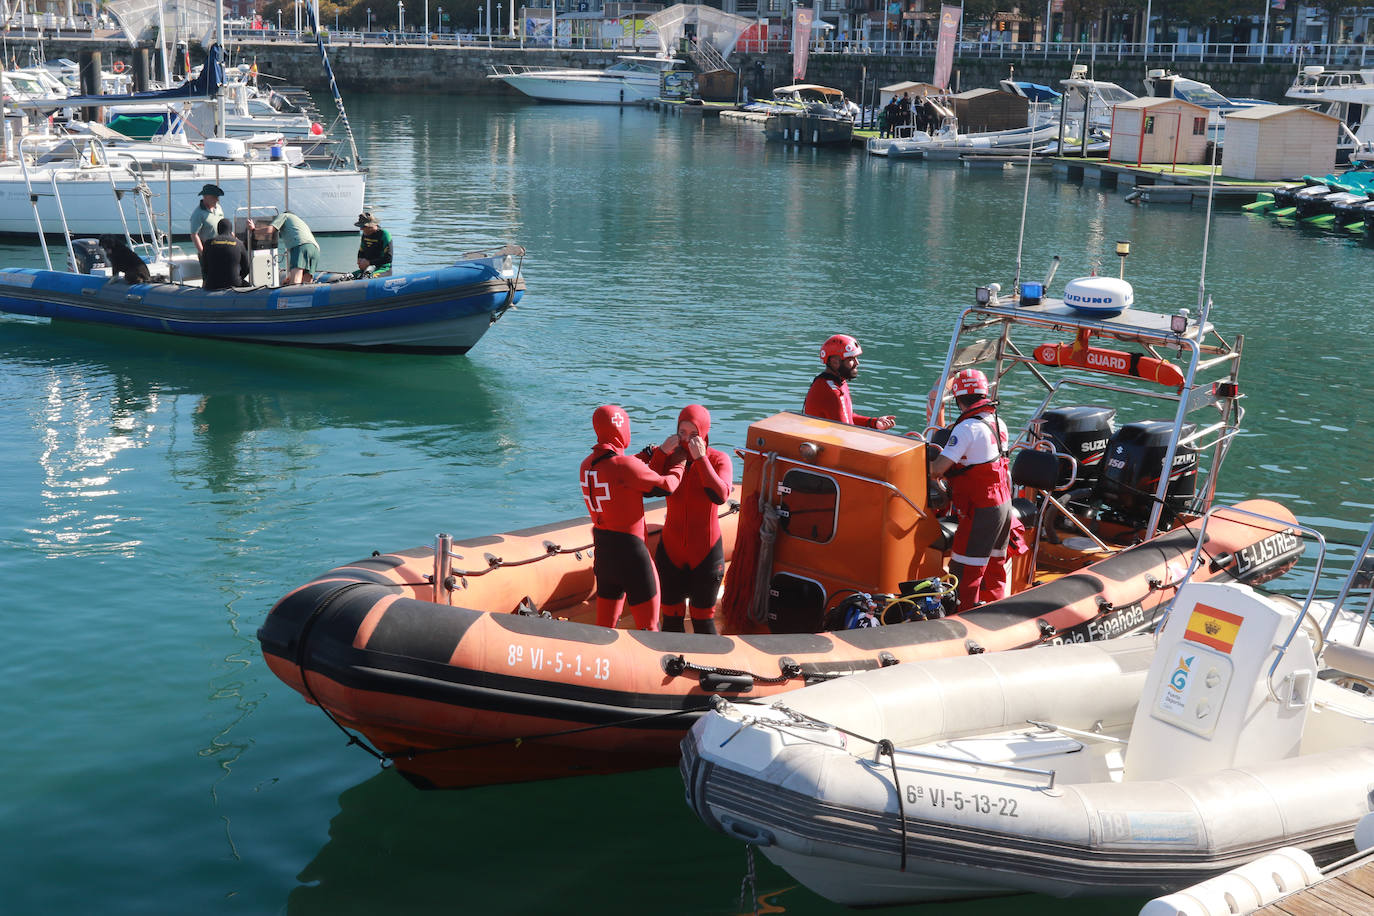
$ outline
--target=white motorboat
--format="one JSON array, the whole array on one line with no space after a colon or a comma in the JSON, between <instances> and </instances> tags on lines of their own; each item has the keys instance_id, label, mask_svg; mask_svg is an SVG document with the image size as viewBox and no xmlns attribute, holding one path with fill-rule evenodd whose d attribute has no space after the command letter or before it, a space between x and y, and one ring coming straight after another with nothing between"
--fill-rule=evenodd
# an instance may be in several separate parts
<instances>
[{"instance_id":1,"label":"white motorboat","mask_svg":"<svg viewBox=\"0 0 1374 916\"><path fill-rule=\"evenodd\" d=\"M1326 547L1318 532L1252 515L1271 543L1309 537L1319 548L1307 602L1271 597L1240 583L1183 581L1160 633L1088 645L1070 645L895 665L804 688L769 706L721 701L684 739L682 768L689 803L706 823L754 846L813 890L838 903L867 906L1033 892L1057 896L1154 895L1175 891L1285 847L1299 847L1321 865L1350 853L1357 822L1370 811L1369 788L1374 778L1374 649L1334 639L1333 626L1361 571L1358 561L1324 623L1317 623L1313 598ZM1230 560L1197 555L1189 569ZM1358 556L1369 554L1372 528Z\"/></svg>"},{"instance_id":2,"label":"white motorboat","mask_svg":"<svg viewBox=\"0 0 1374 916\"><path fill-rule=\"evenodd\" d=\"M300 148L284 143L280 132L246 138L210 137L200 146L190 144L183 135L152 142L130 139L98 124L75 124L65 132L52 132L42 116L55 108L124 105L208 109L224 83L217 45L211 48L211 63L194 82L173 89L120 96L72 96L60 99L21 101L15 107L39 116L33 119L38 132L23 136L14 157L0 163L0 234L34 235L36 218L50 224L67 224L75 235L122 233L130 226L140 226L138 197L178 233L184 233L202 187L209 182L224 188L226 212L268 207L277 211L292 210L318 233L352 233L364 200L366 172L357 166L355 152L320 164L308 160Z\"/></svg>"},{"instance_id":3,"label":"white motorboat","mask_svg":"<svg viewBox=\"0 0 1374 916\"><path fill-rule=\"evenodd\" d=\"M1185 77L1163 69L1150 69L1143 81L1148 96L1152 97L1180 99L1208 109L1208 130L1210 139L1221 143L1224 136L1224 119L1230 114L1259 105L1270 104L1261 100L1241 97L1235 98L1224 96L1207 83Z\"/></svg>"},{"instance_id":4,"label":"white motorboat","mask_svg":"<svg viewBox=\"0 0 1374 916\"><path fill-rule=\"evenodd\" d=\"M1352 162L1374 160L1374 69L1352 70L1328 70L1320 65L1302 67L1284 97L1317 106L1325 113L1340 119L1343 124L1337 146L1338 160L1349 158Z\"/></svg>"},{"instance_id":5,"label":"white motorboat","mask_svg":"<svg viewBox=\"0 0 1374 916\"><path fill-rule=\"evenodd\" d=\"M627 55L619 58L618 62L604 69L525 67L510 65L493 65L489 79L501 80L529 97L543 101L618 105L641 104L661 95L661 82L665 73L680 70L680 60L666 55L645 56Z\"/></svg>"}]
</instances>

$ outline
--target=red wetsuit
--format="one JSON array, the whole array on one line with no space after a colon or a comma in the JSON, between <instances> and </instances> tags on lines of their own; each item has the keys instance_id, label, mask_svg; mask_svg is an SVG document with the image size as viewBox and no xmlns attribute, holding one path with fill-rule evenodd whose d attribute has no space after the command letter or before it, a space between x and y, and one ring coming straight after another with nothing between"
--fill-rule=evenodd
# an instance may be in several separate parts
<instances>
[{"instance_id":1,"label":"red wetsuit","mask_svg":"<svg viewBox=\"0 0 1374 916\"><path fill-rule=\"evenodd\" d=\"M828 369L815 376L804 402L803 413L809 416L832 420L852 425L876 428L877 418L854 414L847 382Z\"/></svg>"},{"instance_id":2,"label":"red wetsuit","mask_svg":"<svg viewBox=\"0 0 1374 916\"><path fill-rule=\"evenodd\" d=\"M645 532L643 496L655 490L673 493L681 479L684 466L679 462L658 474L637 458L623 454L630 441L630 422L620 407L606 404L595 411L592 422L599 442L581 464L580 477L583 496L593 524L594 566L597 583L598 624L616 626L626 594L638 625L644 629L656 629L659 608L657 578L643 540Z\"/></svg>"},{"instance_id":3,"label":"red wetsuit","mask_svg":"<svg viewBox=\"0 0 1374 916\"><path fill-rule=\"evenodd\" d=\"M724 556L717 509L729 499L733 477L732 463L725 453L708 446L702 460L688 459L680 486L667 498L667 513L655 562L663 590L663 610L665 618L683 616L687 600L691 600L691 615L694 620L706 620L712 617L724 569ZM690 421L703 439L709 442L710 413L701 405L689 405L680 412L679 423ZM687 451L684 442L672 456L655 447L649 466L654 471L666 470L672 461Z\"/></svg>"}]
</instances>

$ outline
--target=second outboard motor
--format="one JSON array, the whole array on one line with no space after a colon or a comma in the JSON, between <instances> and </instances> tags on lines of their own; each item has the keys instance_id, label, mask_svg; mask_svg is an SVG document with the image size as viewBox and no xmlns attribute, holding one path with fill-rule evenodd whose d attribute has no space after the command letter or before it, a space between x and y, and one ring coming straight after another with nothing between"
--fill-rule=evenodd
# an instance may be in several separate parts
<instances>
[{"instance_id":1,"label":"second outboard motor","mask_svg":"<svg viewBox=\"0 0 1374 916\"><path fill-rule=\"evenodd\" d=\"M1166 421L1143 421L1123 425L1109 441L1094 495L1104 508L1104 516L1133 527L1144 527L1149 521L1154 494L1158 486L1165 456L1173 431L1173 423ZM1197 476L1197 450L1191 446L1179 445L1175 452L1165 502L1165 518L1185 510L1194 496ZM1194 427L1186 423L1181 432L1185 439L1193 433Z\"/></svg>"},{"instance_id":2,"label":"second outboard motor","mask_svg":"<svg viewBox=\"0 0 1374 916\"><path fill-rule=\"evenodd\" d=\"M91 274L95 268L104 268L108 270L110 266L105 252L98 239L92 238L72 239L72 246L77 262L77 271L82 274Z\"/></svg>"},{"instance_id":3,"label":"second outboard motor","mask_svg":"<svg viewBox=\"0 0 1374 916\"><path fill-rule=\"evenodd\" d=\"M1079 471L1071 487L1090 487L1096 482L1107 446L1115 430L1114 424L1115 408L1100 406L1057 407L1046 411L1041 415L1040 435L1049 440L1057 451L1074 457ZM1061 473L1066 473L1066 469L1061 467Z\"/></svg>"}]
</instances>

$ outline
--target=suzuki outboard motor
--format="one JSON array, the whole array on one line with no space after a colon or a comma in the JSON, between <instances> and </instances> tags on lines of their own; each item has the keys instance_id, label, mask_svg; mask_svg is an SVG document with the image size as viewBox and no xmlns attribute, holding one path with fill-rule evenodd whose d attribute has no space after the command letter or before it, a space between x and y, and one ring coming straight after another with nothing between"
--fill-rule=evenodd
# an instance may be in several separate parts
<instances>
[{"instance_id":1,"label":"suzuki outboard motor","mask_svg":"<svg viewBox=\"0 0 1374 916\"><path fill-rule=\"evenodd\" d=\"M1154 494L1158 486L1166 452L1173 433L1173 423L1166 421L1143 421L1123 425L1109 441L1094 496L1103 505L1103 516L1132 527L1144 528L1149 520ZM1197 472L1197 450L1191 446L1179 445L1175 452L1165 502L1164 519L1186 510L1195 493ZM1195 429L1190 423L1182 428L1182 438L1186 439Z\"/></svg>"},{"instance_id":2,"label":"suzuki outboard motor","mask_svg":"<svg viewBox=\"0 0 1374 916\"><path fill-rule=\"evenodd\" d=\"M1078 473L1071 487L1090 487L1096 482L1107 445L1114 432L1115 408L1097 406L1078 406L1049 409L1041 415L1040 435L1051 443L1056 451L1071 456L1077 463ZM1067 467L1060 471L1067 475Z\"/></svg>"},{"instance_id":3,"label":"suzuki outboard motor","mask_svg":"<svg viewBox=\"0 0 1374 916\"><path fill-rule=\"evenodd\" d=\"M110 268L106 254L98 239L92 238L72 239L72 247L77 263L76 267L78 272L82 274L91 274L95 268Z\"/></svg>"}]
</instances>

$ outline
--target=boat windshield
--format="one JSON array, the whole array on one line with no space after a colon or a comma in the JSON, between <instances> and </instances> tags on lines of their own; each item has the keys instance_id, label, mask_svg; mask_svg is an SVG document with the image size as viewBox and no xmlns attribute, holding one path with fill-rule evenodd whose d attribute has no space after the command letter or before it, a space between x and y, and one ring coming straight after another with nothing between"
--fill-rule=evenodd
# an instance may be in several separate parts
<instances>
[{"instance_id":1,"label":"boat windshield","mask_svg":"<svg viewBox=\"0 0 1374 916\"><path fill-rule=\"evenodd\" d=\"M661 68L644 61L628 60L623 60L607 68L607 72L614 72L623 73L627 72L640 73L658 73Z\"/></svg>"},{"instance_id":2,"label":"boat windshield","mask_svg":"<svg viewBox=\"0 0 1374 916\"><path fill-rule=\"evenodd\" d=\"M1205 107L1215 107L1229 105L1231 101L1206 84L1186 79L1177 79L1174 84L1174 97Z\"/></svg>"},{"instance_id":3,"label":"boat windshield","mask_svg":"<svg viewBox=\"0 0 1374 916\"><path fill-rule=\"evenodd\" d=\"M1106 102L1114 103L1134 100L1136 96L1118 85L1111 83L1096 83L1094 87L1097 95Z\"/></svg>"}]
</instances>

